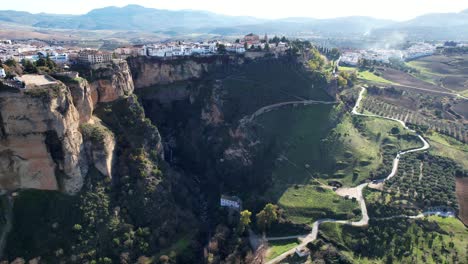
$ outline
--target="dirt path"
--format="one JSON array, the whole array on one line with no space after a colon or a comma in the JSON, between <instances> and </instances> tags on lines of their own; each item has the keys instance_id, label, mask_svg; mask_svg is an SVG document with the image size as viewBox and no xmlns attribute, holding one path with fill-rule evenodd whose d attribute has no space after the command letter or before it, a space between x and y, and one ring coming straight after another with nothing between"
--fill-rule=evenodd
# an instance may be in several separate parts
<instances>
[{"instance_id":1,"label":"dirt path","mask_svg":"<svg viewBox=\"0 0 468 264\"><path fill-rule=\"evenodd\" d=\"M257 117L263 114L284 106L291 105L304 105L302 106L317 104L335 104L338 102L334 101L328 101L308 100L301 100L297 101L294 101L282 102L262 107L250 115L243 117L240 121L240 125L244 125L251 122Z\"/></svg>"},{"instance_id":2,"label":"dirt path","mask_svg":"<svg viewBox=\"0 0 468 264\"><path fill-rule=\"evenodd\" d=\"M335 191L339 196L348 196L356 198L360 205L362 216L361 220L356 222L344 220L326 219L320 219L314 222L311 233L304 237L298 236L296 237L302 241L298 246L287 251L265 263L268 264L274 264L279 263L284 259L307 246L307 244L316 240L320 224L329 222L349 225L359 227L367 226L368 224L369 218L366 205L365 200L362 194L363 189L368 186L368 183L364 183L354 188L341 188ZM390 174L385 178L379 181L381 185L387 180L395 176L398 168L400 156L405 154L425 150L430 147L429 143L421 136L416 134L423 143L422 147L399 152L398 153L393 161L392 170ZM362 114L358 112L359 107L362 101L364 93L367 89L362 88L359 94L359 96L353 109L352 110L352 114L360 116L380 118L398 122L407 130L416 133L414 130L409 129L403 121L397 119L384 117L371 114ZM439 214L442 212L428 212L415 216L406 216L400 215L387 218L380 218L381 220L404 217L409 218L420 218L425 216L423 215Z\"/></svg>"}]
</instances>

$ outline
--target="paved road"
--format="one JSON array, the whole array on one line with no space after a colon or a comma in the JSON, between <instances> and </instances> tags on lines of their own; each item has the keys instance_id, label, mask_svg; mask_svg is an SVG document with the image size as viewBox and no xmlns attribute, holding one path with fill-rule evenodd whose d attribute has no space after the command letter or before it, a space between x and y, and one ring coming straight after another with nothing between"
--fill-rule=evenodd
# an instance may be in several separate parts
<instances>
[{"instance_id":1,"label":"paved road","mask_svg":"<svg viewBox=\"0 0 468 264\"><path fill-rule=\"evenodd\" d=\"M280 262L289 256L293 255L296 251L306 247L308 243L312 242L317 239L318 232L320 224L330 222L344 224L359 227L367 226L368 224L369 218L366 205L365 200L362 194L363 189L368 186L368 183L364 183L354 188L340 188L335 192L339 195L344 196L350 193L354 193L358 202L359 202L362 214L361 220L356 222L346 220L324 219L320 219L314 222L311 233L304 237L300 236L292 236L292 238L297 238L301 240L301 243L296 247L287 251L271 260L265 263L268 264L275 264ZM393 177L397 172L400 156L408 153L420 151L428 149L430 146L428 142L421 136L417 134L419 138L423 143L422 147L399 152L393 161L392 170L390 174L385 179L380 180L383 182ZM363 114L358 112L361 103L366 89L362 87L355 105L352 110L352 114L360 116L381 118L398 122L406 129L412 132L417 133L413 130L409 129L403 121L397 119L384 117L371 114ZM426 212L416 216L405 216L401 215L384 218L378 218L381 220L396 218L419 218L433 214L440 215L442 212Z\"/></svg>"}]
</instances>

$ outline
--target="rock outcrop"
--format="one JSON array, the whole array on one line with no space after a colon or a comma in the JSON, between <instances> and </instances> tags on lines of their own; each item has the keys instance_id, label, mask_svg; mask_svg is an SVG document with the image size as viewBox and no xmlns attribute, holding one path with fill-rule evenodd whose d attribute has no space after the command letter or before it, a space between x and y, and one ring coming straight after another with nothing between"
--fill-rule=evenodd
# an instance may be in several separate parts
<instances>
[{"instance_id":1,"label":"rock outcrop","mask_svg":"<svg viewBox=\"0 0 468 264\"><path fill-rule=\"evenodd\" d=\"M24 189L60 190L70 194L75 194L80 190L90 166L94 165L104 176L112 177L113 154L115 146L114 136L110 132L104 135L99 141L83 140L81 125L94 122L93 117L93 111L97 104L104 102L110 102L132 94L134 89L132 77L127 63L123 61L118 63L112 63L108 65L91 65L92 78L90 83L84 78L79 77L76 72L61 73L55 77L62 81L52 85L29 88L23 91L13 89L0 89L0 189L12 190L19 189Z\"/></svg>"},{"instance_id":2,"label":"rock outcrop","mask_svg":"<svg viewBox=\"0 0 468 264\"><path fill-rule=\"evenodd\" d=\"M134 90L134 84L130 70L126 61L122 61L118 63L102 64L91 65L92 73L90 84L91 90L91 97L94 105L101 102L110 102L122 97L127 96L132 94Z\"/></svg>"},{"instance_id":3,"label":"rock outcrop","mask_svg":"<svg viewBox=\"0 0 468 264\"><path fill-rule=\"evenodd\" d=\"M59 83L52 87L34 88L23 93L1 92L0 97L1 128L0 153L1 157L0 168L0 186L5 189L31 188L53 190L61 189L68 193L75 193L80 190L88 168L83 156L82 136L78 129L80 116L74 105L69 89L64 85Z\"/></svg>"},{"instance_id":4,"label":"rock outcrop","mask_svg":"<svg viewBox=\"0 0 468 264\"><path fill-rule=\"evenodd\" d=\"M127 59L133 76L134 83L136 88L141 88L161 84L166 84L193 79L200 78L205 73L224 65L235 64L239 64L243 63L244 59L236 56L210 56L212 57L182 58L168 60L164 60L159 58L145 57L135 57Z\"/></svg>"},{"instance_id":5,"label":"rock outcrop","mask_svg":"<svg viewBox=\"0 0 468 264\"><path fill-rule=\"evenodd\" d=\"M89 84L86 80L82 78L78 78L77 81L68 83L67 84L71 92L74 104L79 113L80 117L80 123L86 123L91 119L95 104L95 102L93 102L91 86Z\"/></svg>"},{"instance_id":6,"label":"rock outcrop","mask_svg":"<svg viewBox=\"0 0 468 264\"><path fill-rule=\"evenodd\" d=\"M87 156L89 163L94 165L96 169L104 175L110 178L112 177L112 171L114 160L114 150L116 145L115 138L113 134L108 128L101 124L99 120L93 120L92 124L82 124L81 129L84 139L84 144Z\"/></svg>"}]
</instances>

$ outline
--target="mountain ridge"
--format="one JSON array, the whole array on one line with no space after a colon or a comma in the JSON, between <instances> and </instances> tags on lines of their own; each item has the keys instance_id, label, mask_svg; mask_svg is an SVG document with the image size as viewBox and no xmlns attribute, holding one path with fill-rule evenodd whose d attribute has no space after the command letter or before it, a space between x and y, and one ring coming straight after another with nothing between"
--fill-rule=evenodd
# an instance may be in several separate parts
<instances>
[{"instance_id":1,"label":"mountain ridge","mask_svg":"<svg viewBox=\"0 0 468 264\"><path fill-rule=\"evenodd\" d=\"M402 22L365 16L352 16L322 19L307 17L291 17L276 19L265 19L247 16L231 16L214 13L209 11L189 10L172 10L149 8L139 5L129 5L122 7L110 6L92 10L85 14L79 15L52 14L44 13L34 14L22 11L0 10L0 21L29 26L37 28L78 30L103 30L126 31L159 32L189 33L215 34L222 35L241 35L247 32L267 32L271 34L292 34L306 32L332 36L377 34L379 36L385 32L393 32L398 31L405 32L409 35L422 36L428 36L435 39L456 38L465 34L468 39L468 29L466 35L463 27L468 28L468 9L455 13L435 13L427 14ZM463 29L461 31L451 29L455 27ZM422 30L426 34L421 34Z\"/></svg>"}]
</instances>

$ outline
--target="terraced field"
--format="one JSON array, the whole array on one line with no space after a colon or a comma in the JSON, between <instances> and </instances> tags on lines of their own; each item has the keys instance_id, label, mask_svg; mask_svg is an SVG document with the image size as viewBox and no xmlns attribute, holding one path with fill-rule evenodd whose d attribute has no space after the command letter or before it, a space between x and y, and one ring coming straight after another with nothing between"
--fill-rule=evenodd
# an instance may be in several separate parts
<instances>
[{"instance_id":1,"label":"terraced field","mask_svg":"<svg viewBox=\"0 0 468 264\"><path fill-rule=\"evenodd\" d=\"M466 125L460 122L451 122L447 120L435 119L426 117L414 111L409 110L402 107L390 104L371 96L367 96L363 103L363 108L371 113L387 117L399 119L410 124L427 128L443 134L445 134L455 138L460 141L464 142L468 142L468 134Z\"/></svg>"}]
</instances>

